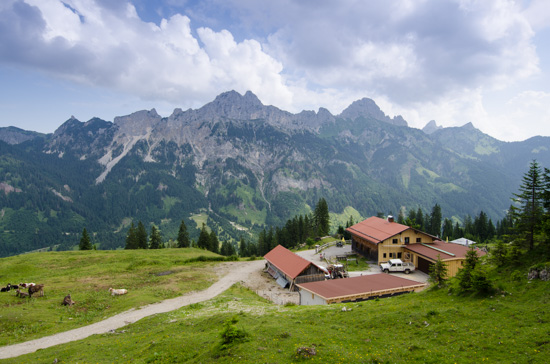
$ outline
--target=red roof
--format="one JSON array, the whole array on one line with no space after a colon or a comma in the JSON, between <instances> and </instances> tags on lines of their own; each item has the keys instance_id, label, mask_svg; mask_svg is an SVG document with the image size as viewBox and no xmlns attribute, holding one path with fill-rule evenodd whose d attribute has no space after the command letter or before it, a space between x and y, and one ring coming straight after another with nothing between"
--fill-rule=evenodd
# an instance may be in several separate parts
<instances>
[{"instance_id":1,"label":"red roof","mask_svg":"<svg viewBox=\"0 0 550 364\"><path fill-rule=\"evenodd\" d=\"M446 243L442 241L437 240L432 243L426 244L415 244L407 245L405 248L417 254L428 258L433 260L437 260L438 255L440 255L441 260L464 259L467 252L470 248L462 245L451 243ZM476 248L478 256L482 256L486 253Z\"/></svg>"},{"instance_id":2,"label":"red roof","mask_svg":"<svg viewBox=\"0 0 550 364\"><path fill-rule=\"evenodd\" d=\"M306 269L313 263L295 254L289 250L280 245L278 245L264 256L264 258L275 266L289 277L293 279L295 278Z\"/></svg>"},{"instance_id":3,"label":"red roof","mask_svg":"<svg viewBox=\"0 0 550 364\"><path fill-rule=\"evenodd\" d=\"M376 244L380 243L387 239L404 231L411 228L409 226L403 225L396 222L390 222L385 219L375 217L371 217L346 229L348 231L353 235L366 239Z\"/></svg>"},{"instance_id":4,"label":"red roof","mask_svg":"<svg viewBox=\"0 0 550 364\"><path fill-rule=\"evenodd\" d=\"M399 277L389 274L380 273L380 274L365 275L356 277L305 283L297 285L301 288L311 292L325 299L331 299L355 295L359 295L367 293L400 288L424 286L426 284L423 283Z\"/></svg>"}]
</instances>

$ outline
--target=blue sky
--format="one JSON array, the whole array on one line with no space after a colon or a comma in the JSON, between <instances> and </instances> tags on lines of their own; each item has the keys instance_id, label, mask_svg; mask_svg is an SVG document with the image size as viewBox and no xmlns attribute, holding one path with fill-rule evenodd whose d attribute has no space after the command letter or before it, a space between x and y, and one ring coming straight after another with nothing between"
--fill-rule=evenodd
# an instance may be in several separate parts
<instances>
[{"instance_id":1,"label":"blue sky","mask_svg":"<svg viewBox=\"0 0 550 364\"><path fill-rule=\"evenodd\" d=\"M293 112L325 107L337 115L352 102L364 97L372 98L388 116L402 115L412 127L421 128L433 118L439 126L460 126L470 122L483 132L505 141L524 140L535 135L550 136L550 0L372 0L368 1L288 0L153 0L1 0L0 10L0 127L13 125L28 130L52 132L72 115L84 122L96 116L107 120L139 110L155 108L163 116L169 116L175 108L198 108L226 90L253 91L262 102Z\"/></svg>"}]
</instances>

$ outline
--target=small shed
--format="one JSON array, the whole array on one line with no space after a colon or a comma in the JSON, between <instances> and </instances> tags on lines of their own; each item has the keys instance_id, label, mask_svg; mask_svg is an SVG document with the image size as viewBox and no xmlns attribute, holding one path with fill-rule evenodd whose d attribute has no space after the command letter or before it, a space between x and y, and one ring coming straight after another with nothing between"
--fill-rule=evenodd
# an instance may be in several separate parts
<instances>
[{"instance_id":1,"label":"small shed","mask_svg":"<svg viewBox=\"0 0 550 364\"><path fill-rule=\"evenodd\" d=\"M374 298L379 298L388 297L410 292L419 291L425 288L427 284L399 277L389 274L380 273L349 278L299 284L300 305L318 305L356 301L362 301Z\"/></svg>"},{"instance_id":2,"label":"small shed","mask_svg":"<svg viewBox=\"0 0 550 364\"><path fill-rule=\"evenodd\" d=\"M325 279L325 272L322 268L311 262L301 257L280 245L279 245L264 256L267 262L267 270L272 277L277 280L277 283L284 288L288 287L290 291L297 290L296 284L319 281Z\"/></svg>"}]
</instances>

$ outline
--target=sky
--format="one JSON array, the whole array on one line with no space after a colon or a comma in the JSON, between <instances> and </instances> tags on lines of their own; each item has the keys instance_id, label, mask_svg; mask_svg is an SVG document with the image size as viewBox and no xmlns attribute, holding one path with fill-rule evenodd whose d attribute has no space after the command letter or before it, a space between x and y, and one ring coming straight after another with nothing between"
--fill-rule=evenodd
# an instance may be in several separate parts
<instances>
[{"instance_id":1,"label":"sky","mask_svg":"<svg viewBox=\"0 0 550 364\"><path fill-rule=\"evenodd\" d=\"M199 108L224 91L234 90L242 94L250 90L265 104L293 112L326 108L336 116L354 101L365 97L373 99L388 116L402 115L412 128L422 128L431 120L444 127L461 126L470 122L483 132L503 141L521 141L536 135L550 136L550 1L546 0L276 0L0 0L0 127L11 126L50 134L72 115L82 122L97 117L110 121L139 110L155 108L161 116L169 116L175 108Z\"/></svg>"}]
</instances>

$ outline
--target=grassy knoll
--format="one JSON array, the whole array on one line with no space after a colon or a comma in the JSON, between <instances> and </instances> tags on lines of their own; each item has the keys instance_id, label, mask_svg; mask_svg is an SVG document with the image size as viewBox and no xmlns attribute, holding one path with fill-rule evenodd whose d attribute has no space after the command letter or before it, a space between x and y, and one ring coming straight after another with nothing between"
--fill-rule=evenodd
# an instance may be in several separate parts
<instances>
[{"instance_id":1,"label":"grassy knoll","mask_svg":"<svg viewBox=\"0 0 550 364\"><path fill-rule=\"evenodd\" d=\"M7 363L52 363L56 358L58 363L103 363L108 362L131 363L297 363L304 362L339 363L547 363L550 356L550 282L528 281L515 275L516 280L506 279L499 281L500 293L485 297L465 297L449 294L448 289L432 290L385 299L325 306L276 306L262 299L239 285L210 301L189 306L176 311L147 318L109 334L97 335L81 341L62 345L5 361ZM315 348L316 354L310 358L296 357L297 350L302 347ZM225 331L225 344L222 345L221 331Z\"/></svg>"},{"instance_id":2,"label":"grassy knoll","mask_svg":"<svg viewBox=\"0 0 550 364\"><path fill-rule=\"evenodd\" d=\"M4 286L8 283L32 282L45 284L45 297L26 299L15 297L14 291L0 293L0 345L12 344L83 326L132 308L174 297L190 291L205 289L217 278L211 269L212 263L190 263L189 260L200 256L213 257L218 256L205 250L189 248L182 249L54 252L36 253L0 259L0 285ZM122 299L110 296L108 291L110 287L128 289L129 293ZM69 309L61 305L62 300L69 292L77 305Z\"/></svg>"}]
</instances>

